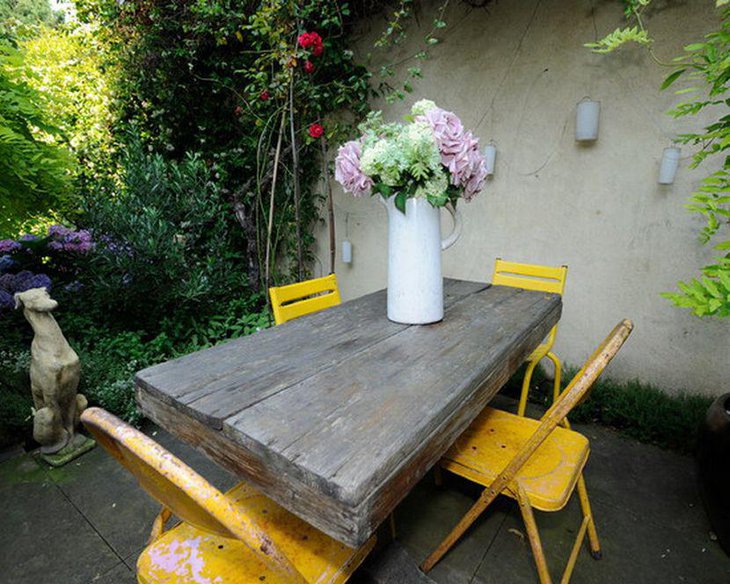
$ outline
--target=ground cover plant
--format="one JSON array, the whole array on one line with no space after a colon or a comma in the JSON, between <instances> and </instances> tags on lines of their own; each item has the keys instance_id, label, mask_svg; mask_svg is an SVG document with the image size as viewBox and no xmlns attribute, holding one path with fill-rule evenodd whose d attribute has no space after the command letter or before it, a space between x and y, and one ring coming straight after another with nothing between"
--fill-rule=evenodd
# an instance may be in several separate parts
<instances>
[{"instance_id":1,"label":"ground cover plant","mask_svg":"<svg viewBox=\"0 0 730 584\"><path fill-rule=\"evenodd\" d=\"M655 386L636 380L621 382L601 377L594 385L587 399L574 408L570 416L570 421L580 423L596 423L613 428L622 434L643 442L691 455L695 453L700 429L713 398L684 392L670 394ZM552 404L553 383L546 376L544 371L538 366L533 375L529 401L546 409ZM523 366L508 382L502 391L505 395L517 399L520 395L525 367ZM577 372L577 368L567 366L563 372L563 390Z\"/></svg>"}]
</instances>

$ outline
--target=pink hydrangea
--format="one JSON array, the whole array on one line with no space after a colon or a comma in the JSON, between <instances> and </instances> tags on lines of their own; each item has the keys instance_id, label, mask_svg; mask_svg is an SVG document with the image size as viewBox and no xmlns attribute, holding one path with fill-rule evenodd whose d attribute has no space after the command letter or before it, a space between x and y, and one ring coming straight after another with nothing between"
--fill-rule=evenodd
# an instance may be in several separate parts
<instances>
[{"instance_id":1,"label":"pink hydrangea","mask_svg":"<svg viewBox=\"0 0 730 584\"><path fill-rule=\"evenodd\" d=\"M428 110L423 116L419 116L415 119L426 121L431 126L441 157L441 163L451 172L451 185L464 187L464 198L470 201L482 188L486 177L485 160L479 149L479 142L471 132L465 131L460 120L454 113L436 107Z\"/></svg>"},{"instance_id":2,"label":"pink hydrangea","mask_svg":"<svg viewBox=\"0 0 730 584\"><path fill-rule=\"evenodd\" d=\"M464 198L468 203L477 194L481 191L485 183L487 177L486 160L479 150L470 152L472 172L464 186Z\"/></svg>"},{"instance_id":3,"label":"pink hydrangea","mask_svg":"<svg viewBox=\"0 0 730 584\"><path fill-rule=\"evenodd\" d=\"M337 156L335 160L335 178L343 187L347 191L357 197L370 194L373 183L372 179L363 173L360 166L361 146L360 141L349 141L339 148Z\"/></svg>"}]
</instances>

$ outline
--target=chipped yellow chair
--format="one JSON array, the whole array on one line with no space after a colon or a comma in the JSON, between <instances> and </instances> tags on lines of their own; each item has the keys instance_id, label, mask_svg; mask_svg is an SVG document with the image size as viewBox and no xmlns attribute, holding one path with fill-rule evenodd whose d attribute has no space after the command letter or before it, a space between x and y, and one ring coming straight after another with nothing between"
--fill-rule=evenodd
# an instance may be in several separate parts
<instances>
[{"instance_id":1,"label":"chipped yellow chair","mask_svg":"<svg viewBox=\"0 0 730 584\"><path fill-rule=\"evenodd\" d=\"M374 537L359 549L351 549L327 536L267 498L244 482L224 494L149 437L100 408L88 408L81 416L83 423L105 449L134 475L144 490L164 506L154 523L149 542L137 560L137 579L140 584L207 582L225 584L259 582L287 584L297 582L344 583L366 556L375 543ZM183 521L165 532L165 523L173 514Z\"/></svg>"},{"instance_id":2,"label":"chipped yellow chair","mask_svg":"<svg viewBox=\"0 0 730 584\"><path fill-rule=\"evenodd\" d=\"M426 573L440 560L498 495L502 494L517 500L525 525L541 584L551 584L551 580L532 509L555 511L563 509L578 486L583 519L561 580L565 584L569 581L582 543L587 532L592 556L597 559L601 558L600 546L594 530L592 512L582 484L582 470L589 456L589 441L582 435L559 425L573 407L585 398L592 385L623 344L633 329L632 321L624 320L618 324L588 360L558 399L539 421L489 408L482 412L439 462L440 467L486 487L477 501L451 532L420 566Z\"/></svg>"},{"instance_id":3,"label":"chipped yellow chair","mask_svg":"<svg viewBox=\"0 0 730 584\"><path fill-rule=\"evenodd\" d=\"M496 258L491 284L521 288L529 290L559 294L563 296L567 274L567 266L553 267L510 262ZM517 415L524 416L533 372L538 363L546 356L554 363L555 371L553 392L555 401L560 394L561 378L561 363L559 359L551 350L554 344L557 331L557 323L549 333L547 339L532 352L527 359L528 364L523 381Z\"/></svg>"},{"instance_id":4,"label":"chipped yellow chair","mask_svg":"<svg viewBox=\"0 0 730 584\"><path fill-rule=\"evenodd\" d=\"M269 288L269 292L276 325L340 304L341 299L335 273L328 276L284 286Z\"/></svg>"}]
</instances>

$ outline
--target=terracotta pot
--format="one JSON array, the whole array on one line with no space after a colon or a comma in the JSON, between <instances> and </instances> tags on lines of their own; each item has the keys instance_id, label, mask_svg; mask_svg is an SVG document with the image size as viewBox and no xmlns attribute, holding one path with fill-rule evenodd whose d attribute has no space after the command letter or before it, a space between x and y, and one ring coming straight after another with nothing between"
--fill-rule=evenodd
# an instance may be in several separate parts
<instances>
[{"instance_id":1,"label":"terracotta pot","mask_svg":"<svg viewBox=\"0 0 730 584\"><path fill-rule=\"evenodd\" d=\"M716 399L708 410L700 435L697 457L700 491L710 523L723 550L730 556L730 392Z\"/></svg>"}]
</instances>

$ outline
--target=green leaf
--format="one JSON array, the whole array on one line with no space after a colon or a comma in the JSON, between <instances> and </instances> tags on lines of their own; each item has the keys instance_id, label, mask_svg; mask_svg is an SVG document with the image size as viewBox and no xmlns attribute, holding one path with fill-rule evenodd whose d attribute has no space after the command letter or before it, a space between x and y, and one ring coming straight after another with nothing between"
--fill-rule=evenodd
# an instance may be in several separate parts
<instances>
[{"instance_id":1,"label":"green leaf","mask_svg":"<svg viewBox=\"0 0 730 584\"><path fill-rule=\"evenodd\" d=\"M686 70L686 69L681 69L674 72L667 77L664 81L661 86L661 90L664 90L674 83Z\"/></svg>"},{"instance_id":2,"label":"green leaf","mask_svg":"<svg viewBox=\"0 0 730 584\"><path fill-rule=\"evenodd\" d=\"M398 210L405 214L406 210L406 204L407 196L405 192L401 191L402 192L397 193L395 197L395 205Z\"/></svg>"}]
</instances>

